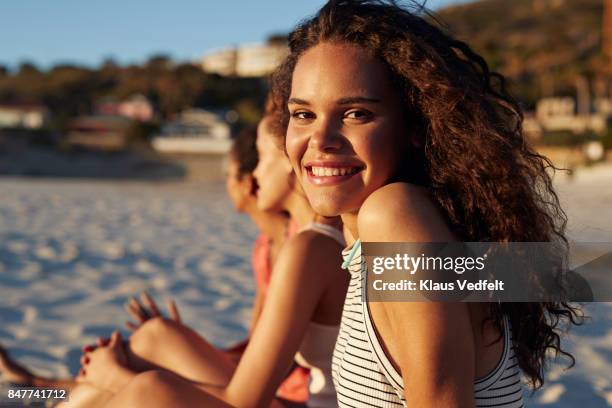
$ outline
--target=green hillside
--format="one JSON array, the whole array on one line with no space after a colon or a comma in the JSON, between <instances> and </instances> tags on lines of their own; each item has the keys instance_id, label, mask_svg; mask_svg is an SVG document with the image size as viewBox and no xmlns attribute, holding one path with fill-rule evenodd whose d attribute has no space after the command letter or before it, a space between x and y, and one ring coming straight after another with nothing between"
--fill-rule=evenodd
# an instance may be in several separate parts
<instances>
[{"instance_id":1,"label":"green hillside","mask_svg":"<svg viewBox=\"0 0 612 408\"><path fill-rule=\"evenodd\" d=\"M482 0L471 3L453 6L441 10L436 14L455 36L467 43L484 57L493 69L507 76L510 80L513 93L528 107L532 107L536 100L542 96L563 95L575 96L576 75L585 75L593 80L602 70L603 61L600 55L603 0Z\"/></svg>"}]
</instances>

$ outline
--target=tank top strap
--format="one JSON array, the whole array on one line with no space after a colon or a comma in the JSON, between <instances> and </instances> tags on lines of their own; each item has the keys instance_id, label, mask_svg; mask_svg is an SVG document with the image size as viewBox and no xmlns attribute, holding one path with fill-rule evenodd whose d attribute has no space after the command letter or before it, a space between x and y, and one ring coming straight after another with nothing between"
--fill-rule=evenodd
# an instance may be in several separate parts
<instances>
[{"instance_id":1,"label":"tank top strap","mask_svg":"<svg viewBox=\"0 0 612 408\"><path fill-rule=\"evenodd\" d=\"M298 232L310 230L320 233L329 237L333 239L339 243L343 248L346 244L342 231L329 225L324 224L316 222L312 222L302 227Z\"/></svg>"}]
</instances>

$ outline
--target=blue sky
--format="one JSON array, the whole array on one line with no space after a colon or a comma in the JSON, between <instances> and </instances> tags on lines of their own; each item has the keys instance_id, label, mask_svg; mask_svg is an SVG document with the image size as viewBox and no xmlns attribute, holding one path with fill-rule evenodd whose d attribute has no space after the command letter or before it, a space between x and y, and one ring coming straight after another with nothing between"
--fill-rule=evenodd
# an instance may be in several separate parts
<instances>
[{"instance_id":1,"label":"blue sky","mask_svg":"<svg viewBox=\"0 0 612 408\"><path fill-rule=\"evenodd\" d=\"M58 63L72 63L96 66L106 58L111 57L121 64L142 62L152 55L162 53L168 55L177 60L193 60L213 49L244 43L264 41L269 34L289 31L296 22L314 12L323 4L324 0L223 0L219 1L201 0L179 0L174 2L154 0L106 0L102 1L84 0L1 0L0 11L0 63L14 69L23 61L33 62L44 69ZM466 0L428 0L427 6L432 9Z\"/></svg>"}]
</instances>

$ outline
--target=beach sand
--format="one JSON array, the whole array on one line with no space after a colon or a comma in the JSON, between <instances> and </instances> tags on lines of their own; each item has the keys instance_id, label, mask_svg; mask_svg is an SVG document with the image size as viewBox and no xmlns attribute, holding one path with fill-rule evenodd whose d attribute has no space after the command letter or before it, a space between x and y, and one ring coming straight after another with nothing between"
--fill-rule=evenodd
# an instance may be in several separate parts
<instances>
[{"instance_id":1,"label":"beach sand","mask_svg":"<svg viewBox=\"0 0 612 408\"><path fill-rule=\"evenodd\" d=\"M591 317L584 326L574 328L569 335L562 338L562 344L576 357L576 366L566 371L567 360L553 363L547 372L545 386L526 402L528 407L612 407L612 303L588 303L585 314ZM577 169L571 178L560 173L555 179L555 187L568 218L567 234L570 240L584 242L603 242L612 243L612 164L602 164L590 167Z\"/></svg>"},{"instance_id":2,"label":"beach sand","mask_svg":"<svg viewBox=\"0 0 612 408\"><path fill-rule=\"evenodd\" d=\"M176 299L185 321L217 346L226 346L242 339L246 334L253 288L250 266L250 251L257 231L245 215L236 215L221 183L170 183L82 181L0 178L0 341L18 360L42 374L66 377L77 372L81 346L122 326L127 316L122 306L130 296L146 289L161 301L171 296ZM527 406L542 407L612 407L612 303L590 304L586 312L593 317L590 323L574 330L562 342L576 355L576 366L566 372L558 362L548 371L546 386L527 401ZM578 171L572 179L560 176L555 182L562 202L569 215L569 235L574 240L612 242L612 165L603 165Z\"/></svg>"},{"instance_id":3,"label":"beach sand","mask_svg":"<svg viewBox=\"0 0 612 408\"><path fill-rule=\"evenodd\" d=\"M249 320L249 308L254 288L250 270L250 253L256 230L247 217L235 213L221 184L158 184L2 179L0 183L2 198L0 206L0 341L16 358L44 374L64 376L76 373L81 347L123 325L127 315L122 308L129 296L148 289L160 302L171 296L176 299L185 321L217 345L226 345L244 338Z\"/></svg>"}]
</instances>

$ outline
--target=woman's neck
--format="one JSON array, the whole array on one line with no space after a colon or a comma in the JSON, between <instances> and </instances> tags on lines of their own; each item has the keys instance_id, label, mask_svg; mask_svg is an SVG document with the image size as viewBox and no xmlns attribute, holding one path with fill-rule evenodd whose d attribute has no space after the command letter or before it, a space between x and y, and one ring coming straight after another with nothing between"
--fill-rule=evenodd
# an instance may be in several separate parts
<instances>
[{"instance_id":1,"label":"woman's neck","mask_svg":"<svg viewBox=\"0 0 612 408\"><path fill-rule=\"evenodd\" d=\"M289 220L289 218L286 214L261 211L261 212L253 216L252 217L254 221L262 233L263 233L275 241L282 241L285 237Z\"/></svg>"},{"instance_id":2,"label":"woman's neck","mask_svg":"<svg viewBox=\"0 0 612 408\"><path fill-rule=\"evenodd\" d=\"M259 209L254 201L245 211L251 218L261 232L275 241L282 241L285 237L288 221L289 223L289 218L286 213L281 213L265 211Z\"/></svg>"},{"instance_id":3,"label":"woman's neck","mask_svg":"<svg viewBox=\"0 0 612 408\"><path fill-rule=\"evenodd\" d=\"M284 208L290 213L291 219L295 221L299 230L315 220L317 214L312 209L306 198L296 192L292 192L285 201Z\"/></svg>"},{"instance_id":4,"label":"woman's neck","mask_svg":"<svg viewBox=\"0 0 612 408\"><path fill-rule=\"evenodd\" d=\"M359 238L358 227L358 212L350 212L348 213L341 214L341 218L345 229L347 229L355 240Z\"/></svg>"}]
</instances>

